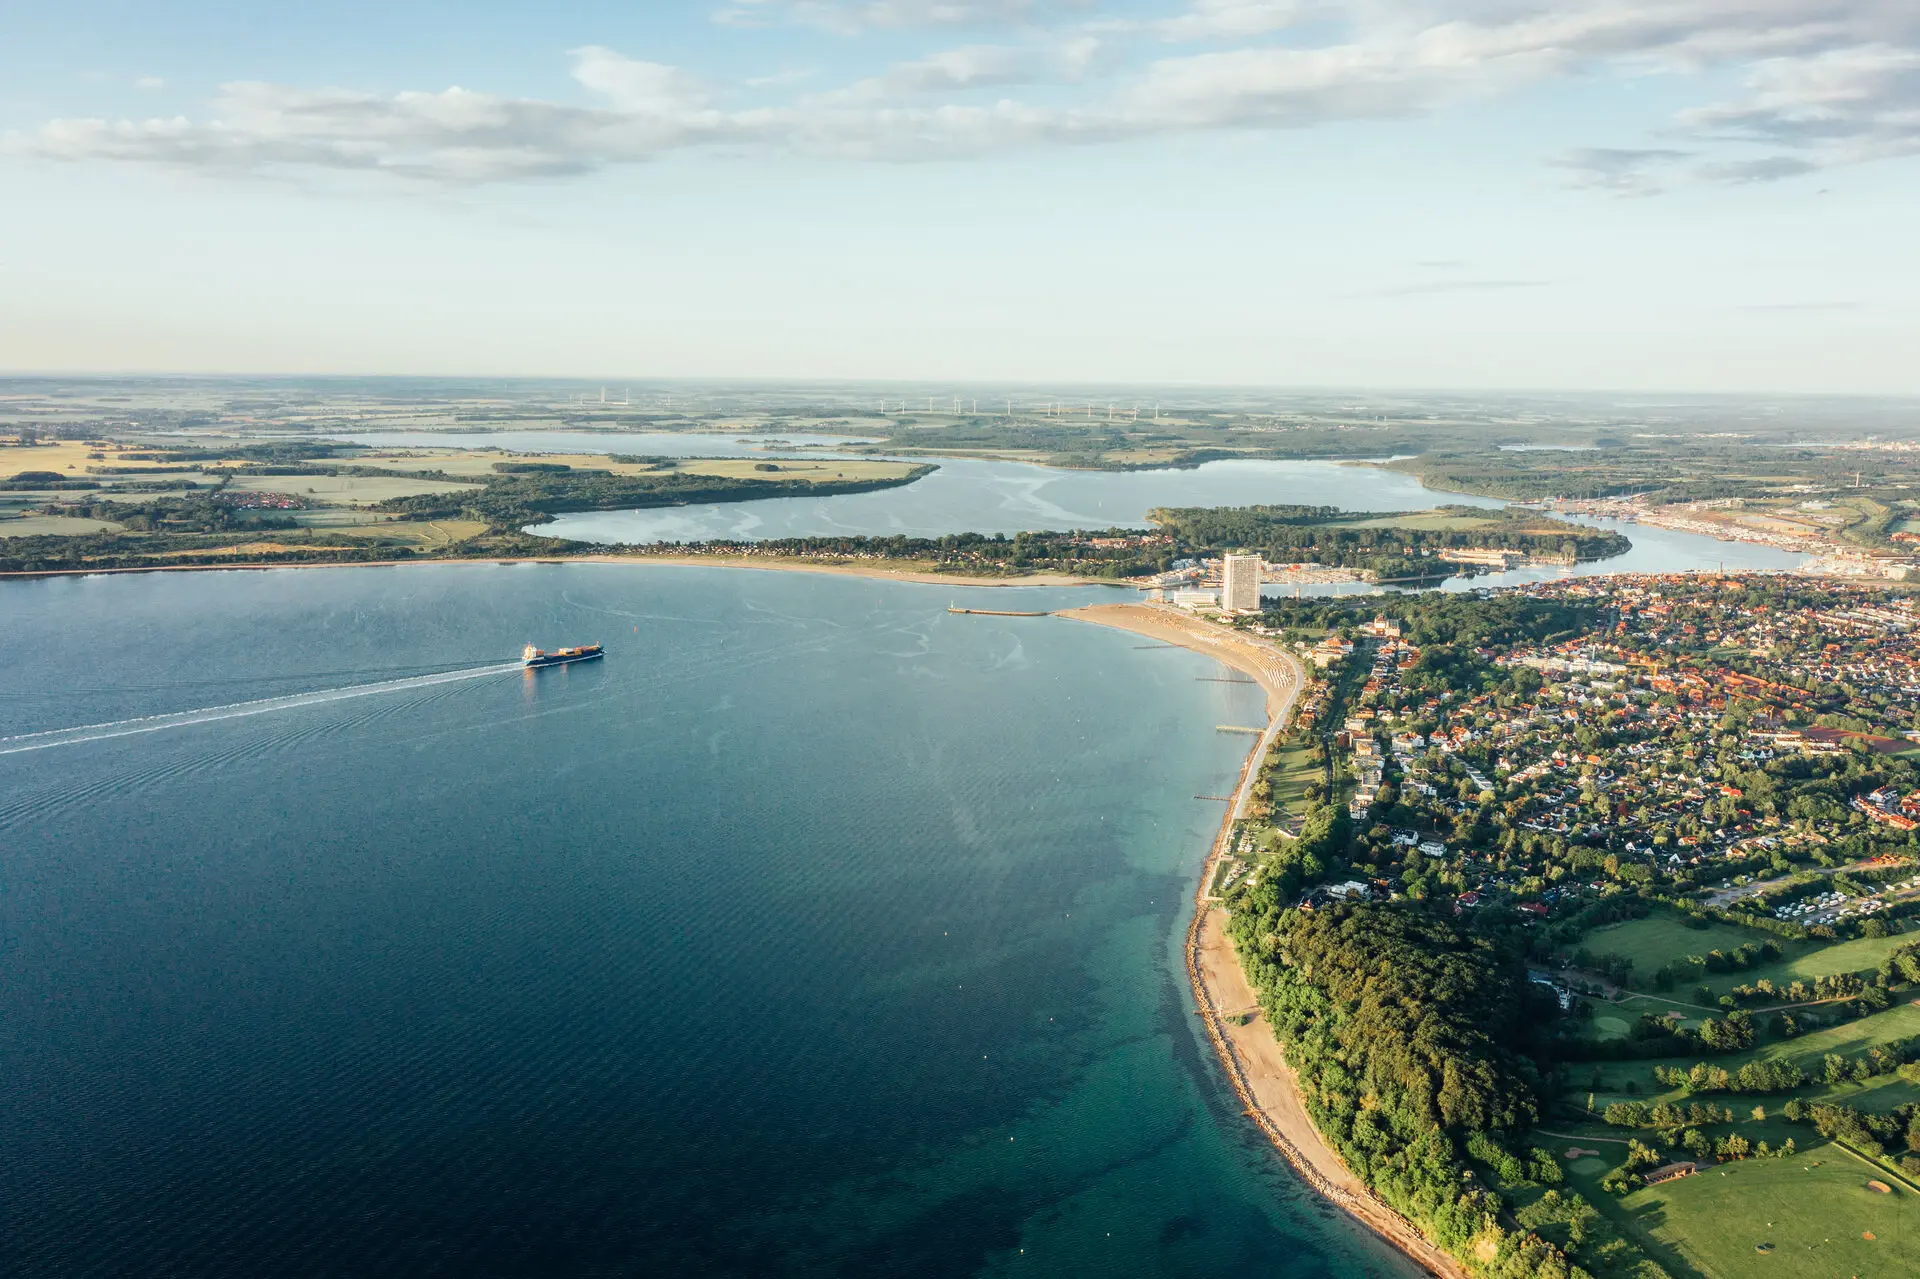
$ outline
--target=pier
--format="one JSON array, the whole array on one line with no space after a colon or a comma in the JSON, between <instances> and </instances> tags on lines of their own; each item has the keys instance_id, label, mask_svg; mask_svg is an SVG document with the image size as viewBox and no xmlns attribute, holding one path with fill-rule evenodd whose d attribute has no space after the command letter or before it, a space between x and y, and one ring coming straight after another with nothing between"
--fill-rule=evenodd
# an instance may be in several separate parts
<instances>
[{"instance_id":1,"label":"pier","mask_svg":"<svg viewBox=\"0 0 1920 1279\"><path fill-rule=\"evenodd\" d=\"M1045 617L1053 615L1050 611L1020 611L973 609L950 606L947 612L951 614L996 616L1005 617Z\"/></svg>"}]
</instances>

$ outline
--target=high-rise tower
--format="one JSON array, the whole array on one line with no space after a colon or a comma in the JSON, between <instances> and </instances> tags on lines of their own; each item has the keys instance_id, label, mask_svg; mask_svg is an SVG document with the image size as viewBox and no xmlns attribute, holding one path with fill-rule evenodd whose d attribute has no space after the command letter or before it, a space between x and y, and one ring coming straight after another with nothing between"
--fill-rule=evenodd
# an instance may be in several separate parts
<instances>
[{"instance_id":1,"label":"high-rise tower","mask_svg":"<svg viewBox=\"0 0 1920 1279\"><path fill-rule=\"evenodd\" d=\"M1259 555L1229 555L1224 556L1222 586L1222 605L1229 612L1257 612L1260 608L1259 580L1262 561Z\"/></svg>"}]
</instances>

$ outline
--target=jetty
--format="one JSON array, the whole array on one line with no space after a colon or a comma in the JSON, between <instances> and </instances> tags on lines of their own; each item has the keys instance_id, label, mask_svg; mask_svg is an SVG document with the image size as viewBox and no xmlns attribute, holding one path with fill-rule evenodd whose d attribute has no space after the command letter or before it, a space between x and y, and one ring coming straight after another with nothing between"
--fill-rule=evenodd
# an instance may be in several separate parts
<instances>
[{"instance_id":1,"label":"jetty","mask_svg":"<svg viewBox=\"0 0 1920 1279\"><path fill-rule=\"evenodd\" d=\"M946 611L951 614L996 616L1005 617L1046 617L1052 615L1051 611L1021 611L974 609L951 606Z\"/></svg>"}]
</instances>

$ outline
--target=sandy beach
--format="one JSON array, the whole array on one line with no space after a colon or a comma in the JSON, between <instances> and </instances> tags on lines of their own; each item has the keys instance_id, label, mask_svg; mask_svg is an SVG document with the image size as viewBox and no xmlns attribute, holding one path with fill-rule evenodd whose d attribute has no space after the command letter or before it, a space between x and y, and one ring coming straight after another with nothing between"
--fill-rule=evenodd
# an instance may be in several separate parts
<instances>
[{"instance_id":1,"label":"sandy beach","mask_svg":"<svg viewBox=\"0 0 1920 1279\"><path fill-rule=\"evenodd\" d=\"M1272 1031L1259 1014L1257 1000L1225 930L1226 911L1203 896L1234 823L1243 810L1259 763L1289 716L1305 677L1297 659L1270 644L1164 606L1116 604L1064 611L1059 616L1115 627L1201 652L1251 676L1266 690L1269 725L1242 767L1235 798L1201 875L1185 950L1197 1012L1203 1017L1211 1042L1244 1108L1284 1159L1313 1188L1431 1273L1450 1279L1468 1279L1466 1268L1427 1241L1414 1225L1368 1191L1315 1129L1305 1108L1298 1081Z\"/></svg>"}]
</instances>

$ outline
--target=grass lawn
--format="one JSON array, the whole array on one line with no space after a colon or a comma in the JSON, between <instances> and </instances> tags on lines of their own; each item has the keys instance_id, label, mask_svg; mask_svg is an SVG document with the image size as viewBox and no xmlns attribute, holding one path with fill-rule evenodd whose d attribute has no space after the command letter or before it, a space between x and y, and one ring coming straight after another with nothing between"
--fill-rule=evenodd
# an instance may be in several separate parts
<instances>
[{"instance_id":1,"label":"grass lawn","mask_svg":"<svg viewBox=\"0 0 1920 1279\"><path fill-rule=\"evenodd\" d=\"M473 538L486 531L487 525L479 521L449 519L434 521L399 521L369 525L333 528L328 531L344 536L428 549L439 549Z\"/></svg>"},{"instance_id":2,"label":"grass lawn","mask_svg":"<svg viewBox=\"0 0 1920 1279\"><path fill-rule=\"evenodd\" d=\"M0 519L0 538L50 535L61 536L76 536L100 532L120 532L123 526L111 522L87 518L34 514L18 518Z\"/></svg>"},{"instance_id":3,"label":"grass lawn","mask_svg":"<svg viewBox=\"0 0 1920 1279\"><path fill-rule=\"evenodd\" d=\"M1502 522L1485 516L1436 509L1427 511L1410 512L1378 519L1341 523L1338 527L1369 528L1399 528L1419 530L1470 530L1487 528Z\"/></svg>"},{"instance_id":4,"label":"grass lawn","mask_svg":"<svg viewBox=\"0 0 1920 1279\"><path fill-rule=\"evenodd\" d=\"M1307 784L1324 777L1324 768L1310 760L1310 746L1302 744L1281 747L1274 751L1276 766L1272 773L1273 789L1271 800L1275 822L1283 823L1301 815L1304 809L1304 795Z\"/></svg>"},{"instance_id":5,"label":"grass lawn","mask_svg":"<svg viewBox=\"0 0 1920 1279\"><path fill-rule=\"evenodd\" d=\"M1826 1052L1852 1056L1876 1044L1920 1034L1920 1006L1908 1003L1853 1021L1829 1027L1791 1039L1769 1042L1749 1053L1729 1055L1724 1061L1736 1065L1750 1059L1797 1059L1805 1068L1817 1063Z\"/></svg>"},{"instance_id":6,"label":"grass lawn","mask_svg":"<svg viewBox=\"0 0 1920 1279\"><path fill-rule=\"evenodd\" d=\"M1633 1022L1628 1017L1613 1010L1597 1011L1591 1026L1596 1039L1605 1040L1626 1038L1630 1034Z\"/></svg>"},{"instance_id":7,"label":"grass lawn","mask_svg":"<svg viewBox=\"0 0 1920 1279\"><path fill-rule=\"evenodd\" d=\"M1825 1053L1853 1056L1876 1044L1920 1034L1920 1006L1903 1004L1868 1017L1815 1031L1792 1039L1771 1041L1747 1052L1717 1056L1697 1052L1690 1056L1579 1064L1569 1076L1576 1090L1593 1092L1599 1109L1612 1101L1700 1100L1729 1106L1741 1115L1757 1103L1775 1111L1790 1096L1798 1095L1803 1101L1830 1101L1883 1112L1908 1101L1920 1100L1920 1087L1888 1074L1863 1084L1817 1085L1786 1093L1757 1096L1711 1093L1688 1099L1680 1089L1666 1090L1654 1081L1653 1068L1658 1065L1686 1068L1701 1060L1733 1070L1751 1060L1790 1059L1818 1079ZM1603 1007L1596 1007L1596 1024L1600 1015L1618 1015Z\"/></svg>"},{"instance_id":8,"label":"grass lawn","mask_svg":"<svg viewBox=\"0 0 1920 1279\"><path fill-rule=\"evenodd\" d=\"M1832 1143L1821 1143L1786 1159L1754 1159L1723 1165L1617 1199L1598 1190L1593 1174L1575 1168L1570 1178L1606 1213L1654 1246L1655 1255L1677 1273L1730 1279L1762 1275L1784 1279L1876 1279L1920 1272L1920 1197ZM1866 1187L1871 1178L1894 1186L1890 1195Z\"/></svg>"},{"instance_id":9,"label":"grass lawn","mask_svg":"<svg viewBox=\"0 0 1920 1279\"><path fill-rule=\"evenodd\" d=\"M1668 995L1630 995L1618 1002L1607 1006L1615 1015L1624 1017L1631 1021L1645 1014L1664 1017L1673 1012L1680 1012L1682 1024L1695 1025L1706 1016L1719 1015L1721 1010L1716 1006L1697 1005L1692 1002L1692 988L1681 988Z\"/></svg>"},{"instance_id":10,"label":"grass lawn","mask_svg":"<svg viewBox=\"0 0 1920 1279\"><path fill-rule=\"evenodd\" d=\"M1727 952L1745 943L1758 944L1770 938L1771 934L1710 921L1705 929L1692 927L1678 912L1658 907L1647 917L1597 929L1583 938L1580 946L1597 954L1616 954L1632 960L1634 967L1630 984L1637 989L1649 989L1654 974L1671 962L1717 949ZM1684 1000L1690 993L1691 985L1667 993Z\"/></svg>"},{"instance_id":11,"label":"grass lawn","mask_svg":"<svg viewBox=\"0 0 1920 1279\"><path fill-rule=\"evenodd\" d=\"M1863 938L1829 944L1781 942L1786 953L1781 960L1735 973L1705 975L1690 985L1705 984L1717 995L1730 992L1735 985L1755 983L1762 978L1770 979L1778 986L1784 986L1797 979L1811 983L1814 978L1848 972L1876 970L1884 957L1902 945L1915 941L1913 933L1896 933L1886 938ZM1676 997L1684 997L1684 992L1676 990Z\"/></svg>"}]
</instances>

